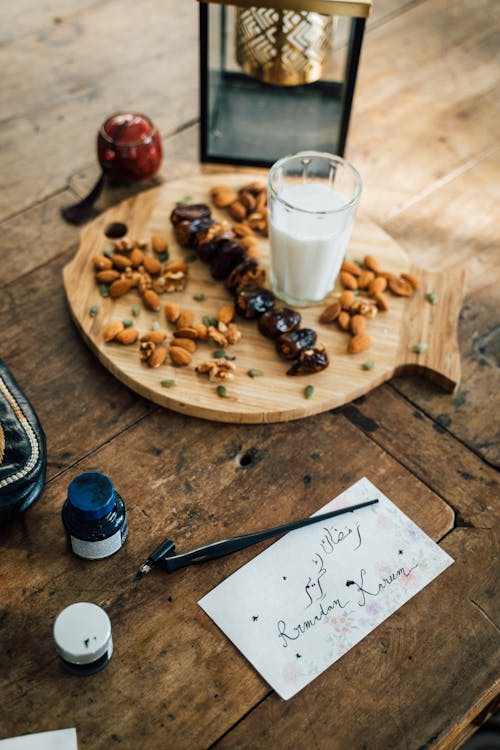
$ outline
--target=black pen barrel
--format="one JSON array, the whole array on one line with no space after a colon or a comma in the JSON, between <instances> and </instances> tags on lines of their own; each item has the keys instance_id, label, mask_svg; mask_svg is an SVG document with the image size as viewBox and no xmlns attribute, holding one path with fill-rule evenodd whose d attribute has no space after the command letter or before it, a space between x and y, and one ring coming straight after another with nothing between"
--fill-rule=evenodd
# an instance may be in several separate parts
<instances>
[{"instance_id":1,"label":"black pen barrel","mask_svg":"<svg viewBox=\"0 0 500 750\"><path fill-rule=\"evenodd\" d=\"M222 557L283 533L291 531L339 516L378 503L378 498L366 502L328 512L320 515L311 517L264 530L234 537L209 544L191 551L164 558L160 564L169 572L173 572L189 565L204 562Z\"/></svg>"}]
</instances>

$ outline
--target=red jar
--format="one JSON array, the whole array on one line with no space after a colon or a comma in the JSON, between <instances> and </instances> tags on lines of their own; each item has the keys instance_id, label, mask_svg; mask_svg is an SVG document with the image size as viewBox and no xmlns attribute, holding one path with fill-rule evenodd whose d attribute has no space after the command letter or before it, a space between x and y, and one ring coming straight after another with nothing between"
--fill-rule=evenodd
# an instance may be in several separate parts
<instances>
[{"instance_id":1,"label":"red jar","mask_svg":"<svg viewBox=\"0 0 500 750\"><path fill-rule=\"evenodd\" d=\"M157 129L151 120L145 115L134 113L118 113L107 119L101 127L98 134L97 142L98 160L105 174L112 179L121 182L142 180L152 177L159 169L162 159L162 146L160 136Z\"/></svg>"}]
</instances>

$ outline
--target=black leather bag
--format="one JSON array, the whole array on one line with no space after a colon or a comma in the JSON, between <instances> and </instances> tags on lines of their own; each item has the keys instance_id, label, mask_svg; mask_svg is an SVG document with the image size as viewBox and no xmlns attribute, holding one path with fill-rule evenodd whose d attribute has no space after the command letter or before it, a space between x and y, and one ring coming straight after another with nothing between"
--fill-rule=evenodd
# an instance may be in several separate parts
<instances>
[{"instance_id":1,"label":"black leather bag","mask_svg":"<svg viewBox=\"0 0 500 750\"><path fill-rule=\"evenodd\" d=\"M5 364L0 359L0 524L5 523L18 513L25 511L40 495L44 485L46 469L46 440L35 411Z\"/></svg>"}]
</instances>

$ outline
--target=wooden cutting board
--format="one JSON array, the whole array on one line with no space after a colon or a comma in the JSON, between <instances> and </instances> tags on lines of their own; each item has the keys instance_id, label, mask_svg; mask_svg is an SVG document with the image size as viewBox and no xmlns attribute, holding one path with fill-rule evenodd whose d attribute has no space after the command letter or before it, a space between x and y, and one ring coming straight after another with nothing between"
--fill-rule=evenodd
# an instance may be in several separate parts
<instances>
[{"instance_id":1,"label":"wooden cutting board","mask_svg":"<svg viewBox=\"0 0 500 750\"><path fill-rule=\"evenodd\" d=\"M397 374L420 371L451 392L457 387L460 377L460 359L457 338L457 322L464 291L465 273L461 268L443 273L426 271L412 266L406 252L379 227L362 214L357 219L347 254L350 259L362 259L367 253L376 256L384 269L397 273L412 271L420 276L423 284L411 299L389 296L390 309L367 322L372 341L370 350L355 355L347 354L348 335L333 325L320 325L318 318L325 304L301 309L302 325L314 328L330 354L330 365L325 371L309 376L286 376L289 365L277 355L273 342L259 334L256 322L237 320L243 338L229 351L236 356L237 373L234 381L226 383L227 397L218 396L215 384L195 372L195 365L211 357L217 346L208 342L200 342L190 367L180 368L168 363L155 370L140 362L138 344L131 346L103 342L102 331L110 320L130 319L133 305L140 305L140 315L132 320L142 335L156 322L171 331L173 327L164 320L163 305L169 301L178 302L183 310L192 310L199 322L203 315L215 316L219 308L231 299L223 284L212 279L207 266L199 260L190 263L188 282L185 291L162 295L162 309L158 314L145 310L135 289L117 300L102 297L94 279L92 257L113 245L106 235L112 223L123 222L131 239L149 238L154 234L164 234L169 240L170 260L181 259L187 254L175 241L169 217L176 202L188 196L190 202L209 202L209 192L212 185L223 184L238 187L255 180L255 176L239 173L198 176L163 185L129 199L104 213L82 230L79 250L63 272L65 289L72 316L85 341L115 377L141 395L161 405L182 413L217 421L249 423L286 421L316 414L351 401ZM268 241L261 239L262 265L268 266ZM247 375L249 369L262 370L263 376L252 378ZM306 398L303 390L309 385L315 386L312 397ZM427 292L434 292L438 302L432 305L426 298ZM173 378L176 384L167 390L160 382ZM361 367L369 359L375 364L372 370L365 370ZM416 353L413 348L419 344L426 344L425 352ZM212 215L227 219L226 213L214 209ZM98 305L98 314L91 318L90 307ZM193 299L198 294L205 294L203 302ZM338 286L332 295L342 290Z\"/></svg>"}]
</instances>

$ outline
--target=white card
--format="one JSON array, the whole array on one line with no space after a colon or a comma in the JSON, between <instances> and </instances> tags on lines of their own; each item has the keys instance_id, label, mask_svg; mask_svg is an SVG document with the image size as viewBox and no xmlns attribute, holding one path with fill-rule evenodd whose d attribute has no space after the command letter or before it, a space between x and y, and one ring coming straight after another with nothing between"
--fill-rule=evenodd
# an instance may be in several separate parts
<instances>
[{"instance_id":1,"label":"white card","mask_svg":"<svg viewBox=\"0 0 500 750\"><path fill-rule=\"evenodd\" d=\"M0 741L0 750L77 750L77 737L75 727L68 729L64 729L25 735Z\"/></svg>"},{"instance_id":2,"label":"white card","mask_svg":"<svg viewBox=\"0 0 500 750\"><path fill-rule=\"evenodd\" d=\"M378 504L288 533L233 574L200 600L199 604L283 699L290 698L336 661L448 567L454 561L369 481L363 478L319 510L317 514L378 498Z\"/></svg>"}]
</instances>

